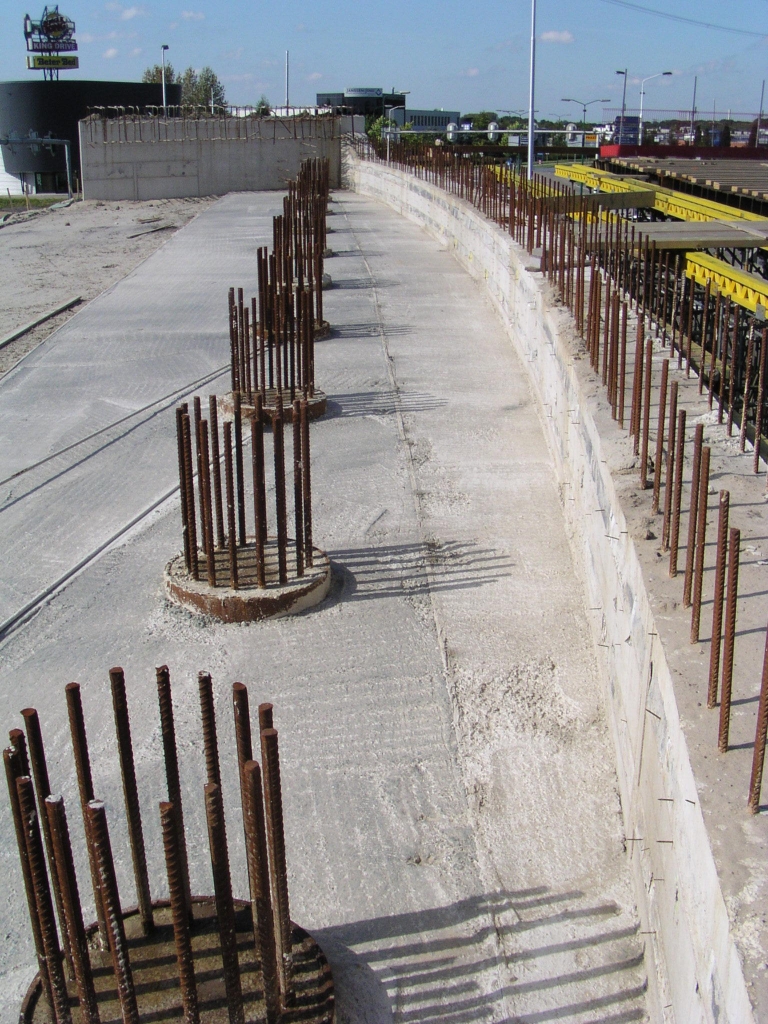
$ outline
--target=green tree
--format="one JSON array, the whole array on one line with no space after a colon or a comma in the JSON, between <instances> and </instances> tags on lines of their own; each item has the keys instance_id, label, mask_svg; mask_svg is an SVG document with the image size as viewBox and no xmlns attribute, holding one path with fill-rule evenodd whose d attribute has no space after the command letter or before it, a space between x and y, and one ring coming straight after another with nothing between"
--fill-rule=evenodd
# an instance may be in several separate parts
<instances>
[{"instance_id":1,"label":"green tree","mask_svg":"<svg viewBox=\"0 0 768 1024\"><path fill-rule=\"evenodd\" d=\"M146 68L142 75L142 83L158 84L162 83L162 64L155 64L154 66ZM168 62L165 63L165 79L167 84L174 84L180 81L181 76L176 74L172 65Z\"/></svg>"},{"instance_id":2,"label":"green tree","mask_svg":"<svg viewBox=\"0 0 768 1024\"><path fill-rule=\"evenodd\" d=\"M470 122L472 128L481 131L485 130L492 121L498 122L498 118L496 112L486 111L480 111L482 112L463 114L460 119L462 123Z\"/></svg>"},{"instance_id":3,"label":"green tree","mask_svg":"<svg viewBox=\"0 0 768 1024\"><path fill-rule=\"evenodd\" d=\"M271 106L269 101L265 94L262 94L254 109L255 114L261 116L268 116L271 112Z\"/></svg>"},{"instance_id":4,"label":"green tree","mask_svg":"<svg viewBox=\"0 0 768 1024\"><path fill-rule=\"evenodd\" d=\"M191 67L186 68L183 73L176 73L170 63L166 62L166 84L182 84L182 105L210 108L213 101L214 107L227 105L224 87L213 70L207 65L199 71ZM142 76L142 82L157 83L162 82L162 66L158 64L145 70Z\"/></svg>"},{"instance_id":5,"label":"green tree","mask_svg":"<svg viewBox=\"0 0 768 1024\"><path fill-rule=\"evenodd\" d=\"M730 125L726 123L723 127L721 131L720 138L720 146L725 148L730 147L731 143L731 130Z\"/></svg>"},{"instance_id":6,"label":"green tree","mask_svg":"<svg viewBox=\"0 0 768 1024\"><path fill-rule=\"evenodd\" d=\"M214 107L226 105L226 99L224 87L213 70L209 66L205 66L199 72L189 66L180 77L182 88L182 106L202 106L210 109L212 103Z\"/></svg>"}]
</instances>

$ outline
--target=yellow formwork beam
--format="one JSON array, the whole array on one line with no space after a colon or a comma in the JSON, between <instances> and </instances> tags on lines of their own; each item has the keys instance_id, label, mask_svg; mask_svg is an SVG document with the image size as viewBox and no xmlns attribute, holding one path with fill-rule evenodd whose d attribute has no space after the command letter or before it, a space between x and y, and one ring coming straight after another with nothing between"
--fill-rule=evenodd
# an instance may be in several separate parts
<instances>
[{"instance_id":1,"label":"yellow formwork beam","mask_svg":"<svg viewBox=\"0 0 768 1024\"><path fill-rule=\"evenodd\" d=\"M556 176L584 184L593 189L608 192L638 192L653 191L656 197L654 207L656 211L680 220L702 222L724 220L764 221L765 219L757 214L713 201L681 193L655 184L621 176L610 172L598 170L587 165L558 164L554 167Z\"/></svg>"},{"instance_id":2,"label":"yellow formwork beam","mask_svg":"<svg viewBox=\"0 0 768 1024\"><path fill-rule=\"evenodd\" d=\"M739 270L721 260L706 253L692 252L686 254L686 265L685 272L688 277L704 288L708 282L711 287L730 297L732 301L754 313L760 307L764 312L768 305L768 281L748 272Z\"/></svg>"}]
</instances>

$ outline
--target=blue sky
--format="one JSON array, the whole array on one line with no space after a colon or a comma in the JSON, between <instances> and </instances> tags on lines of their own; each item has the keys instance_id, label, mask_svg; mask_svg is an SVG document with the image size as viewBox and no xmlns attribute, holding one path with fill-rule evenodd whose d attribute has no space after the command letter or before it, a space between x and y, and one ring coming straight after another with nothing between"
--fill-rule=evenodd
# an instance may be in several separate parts
<instances>
[{"instance_id":1,"label":"blue sky","mask_svg":"<svg viewBox=\"0 0 768 1024\"><path fill-rule=\"evenodd\" d=\"M519 109L527 105L530 1L522 0L427 3L416 0L393 0L384 7L351 0L288 0L280 4L186 0L180 2L67 0L59 8L76 21L81 70L67 75L91 79L138 80L144 67L159 60L161 43L169 43L169 58L177 69L210 64L224 82L230 103L251 104L264 92L273 104L284 101L284 50L291 53L291 103L312 103L317 90L342 90L346 86L374 86L410 90L409 103L416 107L443 107L467 112L479 109ZM637 0L638 5L739 30L727 32L664 19L609 0L538 0L537 108L541 116L579 116L577 106L560 102L564 95L585 100L609 97L611 106L620 105L622 80L614 70L629 67L628 106L637 106L640 78L668 69L674 75L647 83L646 108L690 109L695 74L698 78L697 108L702 111L757 111L762 79L768 77L768 0ZM25 12L39 18L43 8L0 0L0 80L22 79L41 74L26 70L22 23ZM590 109L599 118L603 106L597 103Z\"/></svg>"}]
</instances>

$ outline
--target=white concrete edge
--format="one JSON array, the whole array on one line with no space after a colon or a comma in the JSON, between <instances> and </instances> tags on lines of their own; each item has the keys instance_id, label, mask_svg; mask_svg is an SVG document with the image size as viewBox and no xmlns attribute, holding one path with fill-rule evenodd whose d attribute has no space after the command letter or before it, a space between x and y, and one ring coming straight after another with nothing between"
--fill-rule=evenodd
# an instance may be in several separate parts
<instances>
[{"instance_id":1,"label":"white concrete edge","mask_svg":"<svg viewBox=\"0 0 768 1024\"><path fill-rule=\"evenodd\" d=\"M532 259L501 230L468 204L421 180L382 165L359 161L348 148L344 155L351 184L359 192L383 202L421 226L453 252L463 267L484 284L527 371L554 461L574 551L583 568L590 606L603 608L593 622L598 655L604 671L609 718L614 739L623 812L642 930L648 938L650 996L654 1018L661 1021L749 1024L755 1021L700 805L677 708L672 677L657 632L640 565L610 473L601 457L602 445L579 370L566 339L574 332L571 315L549 303L549 285L534 270Z\"/></svg>"},{"instance_id":2,"label":"white concrete edge","mask_svg":"<svg viewBox=\"0 0 768 1024\"><path fill-rule=\"evenodd\" d=\"M15 330L1 339L0 340L0 349L1 349L49 319L69 309L82 301L82 296L77 296L61 304L27 324Z\"/></svg>"}]
</instances>

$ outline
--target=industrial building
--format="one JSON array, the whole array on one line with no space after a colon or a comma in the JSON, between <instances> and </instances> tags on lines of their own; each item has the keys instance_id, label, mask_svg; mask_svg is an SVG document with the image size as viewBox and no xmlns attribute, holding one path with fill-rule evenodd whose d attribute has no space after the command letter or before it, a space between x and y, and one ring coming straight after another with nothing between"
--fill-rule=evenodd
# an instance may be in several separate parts
<instances>
[{"instance_id":1,"label":"industrial building","mask_svg":"<svg viewBox=\"0 0 768 1024\"><path fill-rule=\"evenodd\" d=\"M67 192L65 151L63 146L46 146L44 142L30 144L29 139L67 139L70 143L72 171L76 181L81 180L80 157L78 141L78 122L94 112L114 114L142 113L152 108L159 109L162 103L162 85L126 82L74 80L32 80L0 82L0 141L4 170L29 192ZM181 103L181 85L166 84L166 100L169 105L175 106Z\"/></svg>"},{"instance_id":2,"label":"industrial building","mask_svg":"<svg viewBox=\"0 0 768 1024\"><path fill-rule=\"evenodd\" d=\"M367 116L383 116L386 110L401 107L406 103L406 93L392 91L386 94L383 89L378 87L346 88L343 92L321 92L316 95L317 106L323 108L330 108L331 112L338 114L355 114Z\"/></svg>"},{"instance_id":3,"label":"industrial building","mask_svg":"<svg viewBox=\"0 0 768 1024\"><path fill-rule=\"evenodd\" d=\"M407 123L412 125L413 129L436 130L443 130L451 123L458 123L460 118L460 111L447 111L442 109L414 109L404 106L398 109L391 109L391 119L401 126Z\"/></svg>"}]
</instances>

